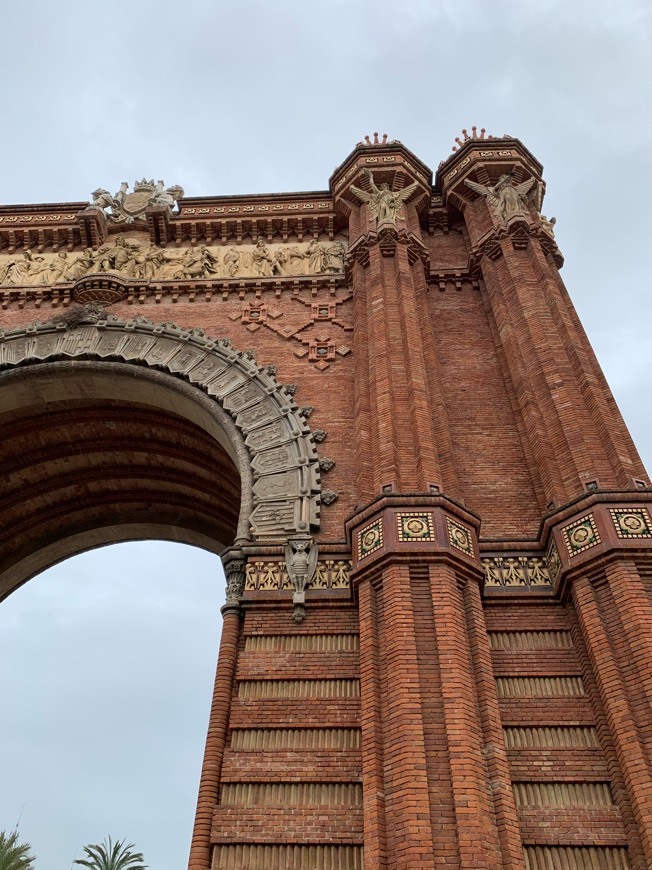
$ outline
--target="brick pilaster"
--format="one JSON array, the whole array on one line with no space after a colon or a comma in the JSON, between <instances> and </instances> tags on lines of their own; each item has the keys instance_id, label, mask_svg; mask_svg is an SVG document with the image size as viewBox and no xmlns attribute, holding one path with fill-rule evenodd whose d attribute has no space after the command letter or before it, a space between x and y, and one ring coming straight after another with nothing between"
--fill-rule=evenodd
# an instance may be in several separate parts
<instances>
[{"instance_id":1,"label":"brick pilaster","mask_svg":"<svg viewBox=\"0 0 652 870\"><path fill-rule=\"evenodd\" d=\"M652 687L650 680L651 663L649 626L652 615L652 606L642 587L638 573L632 563L628 560L607 566L604 577L594 585L586 574L574 579L572 594L585 644L592 664L609 727L637 824L646 861L652 867L652 768L650 763L649 710Z\"/></svg>"},{"instance_id":2,"label":"brick pilaster","mask_svg":"<svg viewBox=\"0 0 652 870\"><path fill-rule=\"evenodd\" d=\"M224 607L224 616L215 682L196 811L189 861L188 870L208 870L211 866L211 846L210 837L213 814L218 799L222 761L226 742L231 704L241 620L238 606L228 607Z\"/></svg>"}]
</instances>

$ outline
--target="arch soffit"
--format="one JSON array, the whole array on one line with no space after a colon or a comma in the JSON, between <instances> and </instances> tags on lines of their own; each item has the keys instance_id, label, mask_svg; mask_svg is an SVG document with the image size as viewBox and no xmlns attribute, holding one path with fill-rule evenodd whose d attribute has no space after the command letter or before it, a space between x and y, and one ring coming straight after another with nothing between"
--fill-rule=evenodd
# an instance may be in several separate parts
<instances>
[{"instance_id":1,"label":"arch soffit","mask_svg":"<svg viewBox=\"0 0 652 870\"><path fill-rule=\"evenodd\" d=\"M255 541L286 539L294 535L307 535L318 529L321 485L317 452L310 430L289 393L275 380L273 368L258 366L251 352L236 351L227 339L210 339L199 329L184 330L171 323L155 324L143 318L124 320L94 308L54 320L0 332L0 372L60 360L96 360L145 366L186 382L219 404L229 416L240 433L248 455L251 472L251 498L246 498L252 508L249 518L251 539ZM226 436L233 439L233 431Z\"/></svg>"}]
</instances>

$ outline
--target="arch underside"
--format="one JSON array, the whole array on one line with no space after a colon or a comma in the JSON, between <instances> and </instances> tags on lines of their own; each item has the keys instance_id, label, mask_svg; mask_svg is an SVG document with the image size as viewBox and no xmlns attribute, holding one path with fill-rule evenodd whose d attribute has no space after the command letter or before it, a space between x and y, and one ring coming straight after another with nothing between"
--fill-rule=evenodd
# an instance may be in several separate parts
<instances>
[{"instance_id":1,"label":"arch underside","mask_svg":"<svg viewBox=\"0 0 652 870\"><path fill-rule=\"evenodd\" d=\"M229 347L171 327L157 327L146 322L128 323L112 319L98 323L67 325L45 324L0 335L0 472L4 484L0 496L0 599L42 569L75 553L111 542L148 538L183 541L217 552L236 541L285 539L296 534L305 534L318 524L319 477L316 453L309 431L291 399L266 371Z\"/></svg>"}]
</instances>

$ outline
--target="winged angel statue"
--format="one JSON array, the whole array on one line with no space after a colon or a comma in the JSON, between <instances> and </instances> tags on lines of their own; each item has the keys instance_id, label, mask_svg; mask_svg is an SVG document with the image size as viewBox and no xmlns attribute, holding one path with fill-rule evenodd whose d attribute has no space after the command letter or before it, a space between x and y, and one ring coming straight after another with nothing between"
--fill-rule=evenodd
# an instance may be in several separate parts
<instances>
[{"instance_id":1,"label":"winged angel statue","mask_svg":"<svg viewBox=\"0 0 652 870\"><path fill-rule=\"evenodd\" d=\"M364 171L369 180L371 192L361 189L351 184L350 190L354 193L364 202L368 204L378 223L387 222L396 223L399 210L417 188L418 184L416 182L399 191L392 191L387 183L381 183L380 188L375 184L372 172L366 168Z\"/></svg>"},{"instance_id":2,"label":"winged angel statue","mask_svg":"<svg viewBox=\"0 0 652 870\"><path fill-rule=\"evenodd\" d=\"M496 218L505 222L516 215L522 215L526 213L527 195L534 184L535 178L533 177L519 184L513 184L512 175L502 175L495 186L486 186L469 180L465 180L466 185L487 199L488 206Z\"/></svg>"}]
</instances>

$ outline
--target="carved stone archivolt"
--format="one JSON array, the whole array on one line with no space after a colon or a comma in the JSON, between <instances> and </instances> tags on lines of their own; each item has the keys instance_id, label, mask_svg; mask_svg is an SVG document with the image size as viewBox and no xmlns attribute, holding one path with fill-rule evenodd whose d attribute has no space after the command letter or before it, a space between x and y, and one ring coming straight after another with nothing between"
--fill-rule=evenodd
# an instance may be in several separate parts
<instances>
[{"instance_id":1,"label":"carved stone archivolt","mask_svg":"<svg viewBox=\"0 0 652 870\"><path fill-rule=\"evenodd\" d=\"M172 324L154 324L142 318L127 321L110 316L99 304L68 310L58 321L39 323L5 332L0 329L0 370L48 361L77 359L127 362L152 367L187 381L218 402L230 416L241 433L248 453L253 478L250 521L251 535L254 540L276 539L308 534L319 526L320 469L314 440L304 418L291 396L275 379L268 369L257 365L251 353L236 351L227 339L211 340L200 330L184 330Z\"/></svg>"},{"instance_id":2,"label":"carved stone archivolt","mask_svg":"<svg viewBox=\"0 0 652 870\"><path fill-rule=\"evenodd\" d=\"M342 241L324 242L313 239L307 243L285 244L268 244L261 238L256 244L227 247L199 245L195 247L171 249L145 243L141 237L119 233L96 250L88 248L76 254L65 252L36 254L29 250L16 254L0 255L0 286L17 287L53 285L63 283L74 283L89 276L114 274L141 281L194 280L256 278L342 274L345 267L346 250Z\"/></svg>"}]
</instances>

